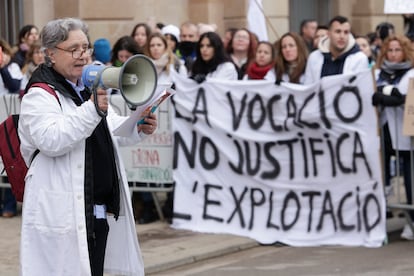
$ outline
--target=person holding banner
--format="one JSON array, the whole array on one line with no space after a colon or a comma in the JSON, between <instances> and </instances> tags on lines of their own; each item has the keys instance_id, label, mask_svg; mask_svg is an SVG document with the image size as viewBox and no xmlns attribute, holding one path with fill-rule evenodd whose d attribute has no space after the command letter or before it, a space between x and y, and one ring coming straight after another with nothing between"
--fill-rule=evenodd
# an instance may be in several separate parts
<instances>
[{"instance_id":1,"label":"person holding banner","mask_svg":"<svg viewBox=\"0 0 414 276\"><path fill-rule=\"evenodd\" d=\"M140 116L148 116L143 124L131 126L130 133L124 137L114 136L113 131L128 118L118 115L109 104L107 92L99 87L93 96L81 81L83 68L89 61L93 51L90 47L87 25L78 18L53 19L45 25L41 32L41 39L45 52L45 63L40 65L34 72L26 88L27 92L22 100L19 124L19 136L21 140L21 152L29 169L26 176L20 249L20 275L83 275L102 276L104 272L126 275L144 275L143 263L138 242L125 169L119 151L119 145L130 145L135 144L154 132L157 126L157 120L154 114L146 112ZM30 87L34 83L46 83L56 91L55 97L40 87ZM106 116L98 113L98 109L107 112ZM38 154L33 158L36 149Z\"/></svg>"},{"instance_id":2,"label":"person holding banner","mask_svg":"<svg viewBox=\"0 0 414 276\"><path fill-rule=\"evenodd\" d=\"M189 77L199 83L203 82L206 78L206 77L229 80L237 80L238 77L235 65L231 61L225 51L221 37L216 32L208 32L201 35L197 45L198 45L196 52L196 59L194 63Z\"/></svg>"},{"instance_id":3,"label":"person holding banner","mask_svg":"<svg viewBox=\"0 0 414 276\"><path fill-rule=\"evenodd\" d=\"M330 20L328 28L328 36L321 41L319 45L319 49L312 52L309 56L305 72L305 84L315 83L325 76L346 73L356 73L368 69L368 58L359 49L351 32L351 26L347 18L342 16L336 16Z\"/></svg>"},{"instance_id":4,"label":"person holding banner","mask_svg":"<svg viewBox=\"0 0 414 276\"><path fill-rule=\"evenodd\" d=\"M280 54L276 55L274 68L265 76L265 79L273 81L280 83L281 81L304 84L304 73L308 56L308 51L306 46L303 40L300 36L292 32L287 32L276 42L275 51Z\"/></svg>"},{"instance_id":5,"label":"person holding banner","mask_svg":"<svg viewBox=\"0 0 414 276\"><path fill-rule=\"evenodd\" d=\"M266 41L259 41L258 45L256 50L255 59L248 65L246 74L243 79L248 79L252 80L257 79L255 80L265 79L266 74L272 69L274 65L275 56L275 50L273 46L270 42Z\"/></svg>"},{"instance_id":6,"label":"person holding banner","mask_svg":"<svg viewBox=\"0 0 414 276\"><path fill-rule=\"evenodd\" d=\"M256 41L253 34L249 30L245 28L241 28L236 31L233 36L229 42L227 47L227 51L232 61L235 65L238 73L238 78L239 80L243 79L244 75L246 74L246 70L248 65L254 58L257 45L255 42Z\"/></svg>"},{"instance_id":7,"label":"person holding banner","mask_svg":"<svg viewBox=\"0 0 414 276\"><path fill-rule=\"evenodd\" d=\"M404 136L402 132L404 111L405 96L408 90L410 78L414 77L414 54L411 48L411 41L405 36L391 36L386 39L383 44L377 62L377 67L379 72L377 72L377 90L372 99L374 105L379 107L381 112L381 121L383 126L383 130L388 126L391 139L392 147L398 153L403 163L402 171L404 178L404 182L407 200L407 205L412 205L412 189L411 168L410 151L412 151L410 137ZM401 237L408 240L414 240L414 234L409 224L404 227ZM389 181L389 174L385 168L385 175L386 181ZM414 220L414 211L410 211L411 220ZM384 160L385 165L389 165L389 160ZM397 166L401 162L397 162Z\"/></svg>"}]
</instances>

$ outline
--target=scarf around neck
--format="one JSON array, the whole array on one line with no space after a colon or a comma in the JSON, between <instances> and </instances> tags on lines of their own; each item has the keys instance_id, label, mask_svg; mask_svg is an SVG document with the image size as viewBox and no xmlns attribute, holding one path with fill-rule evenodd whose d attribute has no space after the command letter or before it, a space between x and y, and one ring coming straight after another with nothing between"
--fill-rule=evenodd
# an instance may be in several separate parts
<instances>
[{"instance_id":1,"label":"scarf around neck","mask_svg":"<svg viewBox=\"0 0 414 276\"><path fill-rule=\"evenodd\" d=\"M167 69L167 64L169 60L168 59L168 54L166 53L164 53L160 58L156 60L154 58L153 61L154 65L156 69L158 75L162 72Z\"/></svg>"},{"instance_id":2,"label":"scarf around neck","mask_svg":"<svg viewBox=\"0 0 414 276\"><path fill-rule=\"evenodd\" d=\"M264 79L264 77L267 73L273 66L273 63L270 64L265 66L259 66L255 61L248 66L247 70L246 74L247 73L249 79Z\"/></svg>"},{"instance_id":3,"label":"scarf around neck","mask_svg":"<svg viewBox=\"0 0 414 276\"><path fill-rule=\"evenodd\" d=\"M389 83L397 83L407 71L411 69L412 67L411 63L408 61L401 62L397 63L388 61L389 60L384 60L383 64L381 65L381 69L379 78L388 82Z\"/></svg>"}]
</instances>

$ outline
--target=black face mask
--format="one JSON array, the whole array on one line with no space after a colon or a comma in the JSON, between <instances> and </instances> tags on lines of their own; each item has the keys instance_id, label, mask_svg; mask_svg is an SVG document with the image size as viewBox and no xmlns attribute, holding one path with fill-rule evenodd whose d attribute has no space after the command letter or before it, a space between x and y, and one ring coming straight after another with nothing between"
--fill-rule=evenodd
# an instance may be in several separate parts
<instances>
[{"instance_id":1,"label":"black face mask","mask_svg":"<svg viewBox=\"0 0 414 276\"><path fill-rule=\"evenodd\" d=\"M192 53L196 50L197 42L185 41L183 41L179 43L179 47L178 48L183 56L188 56L192 55Z\"/></svg>"}]
</instances>

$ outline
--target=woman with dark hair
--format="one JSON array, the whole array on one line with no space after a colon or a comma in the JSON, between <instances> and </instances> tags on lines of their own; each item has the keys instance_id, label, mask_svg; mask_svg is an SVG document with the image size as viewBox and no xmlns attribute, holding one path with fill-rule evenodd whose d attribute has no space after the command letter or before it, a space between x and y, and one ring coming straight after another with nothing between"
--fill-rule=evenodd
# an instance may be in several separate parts
<instances>
[{"instance_id":1,"label":"woman with dark hair","mask_svg":"<svg viewBox=\"0 0 414 276\"><path fill-rule=\"evenodd\" d=\"M136 24L131 33L131 37L135 40L140 48L143 49L145 48L149 37L151 34L151 29L149 25L145 23L139 23L137 24Z\"/></svg>"},{"instance_id":2,"label":"woman with dark hair","mask_svg":"<svg viewBox=\"0 0 414 276\"><path fill-rule=\"evenodd\" d=\"M198 42L196 52L196 58L189 77L200 83L205 80L206 77L233 80L237 80L238 77L236 68L229 57L226 53L224 47L221 37L216 32L208 32L201 35Z\"/></svg>"},{"instance_id":3,"label":"woman with dark hair","mask_svg":"<svg viewBox=\"0 0 414 276\"><path fill-rule=\"evenodd\" d=\"M36 26L32 25L27 25L23 27L22 27L19 33L18 38L18 49L13 58L13 62L17 63L21 69L25 64L27 52L32 44L38 40L39 38L39 34L38 29Z\"/></svg>"},{"instance_id":4,"label":"woman with dark hair","mask_svg":"<svg viewBox=\"0 0 414 276\"><path fill-rule=\"evenodd\" d=\"M257 45L256 40L254 36L249 30L245 28L241 28L236 31L230 40L227 47L227 52L230 56L231 60L236 66L238 74L238 79L241 80L244 76L246 74L246 70L248 65L255 58L255 54Z\"/></svg>"},{"instance_id":5,"label":"woman with dark hair","mask_svg":"<svg viewBox=\"0 0 414 276\"><path fill-rule=\"evenodd\" d=\"M305 44L302 38L297 34L292 32L287 32L276 42L275 46L276 56L274 69L270 71L265 77L265 79L275 81L279 83L282 81L294 83L304 83L304 75L308 54L307 46Z\"/></svg>"},{"instance_id":6,"label":"woman with dark hair","mask_svg":"<svg viewBox=\"0 0 414 276\"><path fill-rule=\"evenodd\" d=\"M114 66L119 67L129 58L134 55L138 54L142 54L142 51L136 42L132 37L128 36L122 36L124 37L119 38L115 43L112 50L111 63Z\"/></svg>"}]
</instances>

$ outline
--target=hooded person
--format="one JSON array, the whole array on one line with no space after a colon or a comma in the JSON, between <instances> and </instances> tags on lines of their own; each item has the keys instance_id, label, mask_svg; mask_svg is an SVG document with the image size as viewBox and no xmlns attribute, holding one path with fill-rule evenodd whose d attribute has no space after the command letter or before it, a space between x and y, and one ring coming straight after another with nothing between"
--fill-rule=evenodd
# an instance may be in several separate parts
<instances>
[{"instance_id":1,"label":"hooded person","mask_svg":"<svg viewBox=\"0 0 414 276\"><path fill-rule=\"evenodd\" d=\"M165 26L161 29L162 36L163 34L166 39L167 39L168 46L174 54L175 50L176 51L178 43L180 42L180 31L178 27L174 25L170 24Z\"/></svg>"},{"instance_id":2,"label":"hooded person","mask_svg":"<svg viewBox=\"0 0 414 276\"><path fill-rule=\"evenodd\" d=\"M322 77L327 76L346 73L356 73L368 69L368 60L366 56L359 48L355 41L355 40L350 31L351 27L348 19L342 16L337 16L330 20L329 26L328 35L319 42L318 50L313 51L309 56L305 72L305 85L319 81Z\"/></svg>"},{"instance_id":3,"label":"hooded person","mask_svg":"<svg viewBox=\"0 0 414 276\"><path fill-rule=\"evenodd\" d=\"M111 58L111 45L108 39L104 38L100 38L95 41L93 46L94 48L94 53L93 53L95 61L98 61L104 64L108 64L110 62Z\"/></svg>"}]
</instances>

